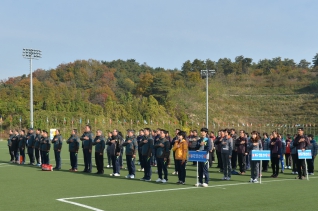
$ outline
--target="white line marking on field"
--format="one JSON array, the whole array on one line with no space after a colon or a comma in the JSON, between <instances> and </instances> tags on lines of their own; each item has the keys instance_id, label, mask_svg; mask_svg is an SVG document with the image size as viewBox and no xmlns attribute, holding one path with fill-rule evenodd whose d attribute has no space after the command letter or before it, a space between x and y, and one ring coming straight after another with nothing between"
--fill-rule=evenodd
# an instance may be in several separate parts
<instances>
[{"instance_id":1,"label":"white line marking on field","mask_svg":"<svg viewBox=\"0 0 318 211\"><path fill-rule=\"evenodd\" d=\"M7 165L9 163L0 163L0 165Z\"/></svg>"},{"instance_id":2,"label":"white line marking on field","mask_svg":"<svg viewBox=\"0 0 318 211\"><path fill-rule=\"evenodd\" d=\"M0 166L0 168L3 167L12 167L14 165L4 165Z\"/></svg>"},{"instance_id":3,"label":"white line marking on field","mask_svg":"<svg viewBox=\"0 0 318 211\"><path fill-rule=\"evenodd\" d=\"M200 187L188 187L184 188L167 189L159 190L144 191L136 192L123 193L113 194L100 195L86 196L74 197L55 199L61 202L72 204L78 206L92 210L97 211L105 211L100 209L83 204L71 201L68 200L71 200L78 199L97 198L102 197L119 196L148 193L163 192L174 191L183 190L196 189ZM246 182L242 183L237 183L218 185L214 185L206 187L207 188L216 188L229 186L248 185L256 185L258 184L253 184ZM294 180L296 179L280 179L282 180L277 180L263 181L262 183L278 182ZM318 178L318 177L309 177L312 179Z\"/></svg>"}]
</instances>

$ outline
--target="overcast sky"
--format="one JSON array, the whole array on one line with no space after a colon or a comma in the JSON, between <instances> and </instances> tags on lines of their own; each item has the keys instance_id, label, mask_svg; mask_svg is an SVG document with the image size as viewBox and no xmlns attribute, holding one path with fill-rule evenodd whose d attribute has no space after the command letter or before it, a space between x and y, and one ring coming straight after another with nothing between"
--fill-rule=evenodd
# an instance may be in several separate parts
<instances>
[{"instance_id":1,"label":"overcast sky","mask_svg":"<svg viewBox=\"0 0 318 211\"><path fill-rule=\"evenodd\" d=\"M261 59L278 57L294 59L297 63L302 59L309 61L318 53L318 40L317 13L318 1L314 0L203 0L136 0L132 1L96 0L0 0L0 80L29 73L29 61L22 57L22 48L32 48L42 50L42 59L33 62L33 70L40 68L47 70L55 68L62 63L68 63L80 59L92 59L109 61L120 59L124 60L133 59L140 63L146 62L149 66L180 69L183 63L187 60L199 59L203 60L210 59L216 61L220 58L229 58L233 61L236 56L241 55L252 58L255 63Z\"/></svg>"}]
</instances>

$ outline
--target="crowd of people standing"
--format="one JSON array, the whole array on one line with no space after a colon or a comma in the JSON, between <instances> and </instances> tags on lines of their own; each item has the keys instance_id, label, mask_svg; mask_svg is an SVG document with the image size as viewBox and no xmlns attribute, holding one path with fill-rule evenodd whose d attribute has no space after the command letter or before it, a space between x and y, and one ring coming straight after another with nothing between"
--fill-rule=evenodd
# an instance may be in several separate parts
<instances>
[{"instance_id":1,"label":"crowd of people standing","mask_svg":"<svg viewBox=\"0 0 318 211\"><path fill-rule=\"evenodd\" d=\"M93 148L95 153L94 157L97 170L96 174L104 174L104 155L106 151L108 162L106 168L113 168L110 176L119 177L123 166L123 156L126 160L128 174L124 177L134 180L136 171L136 162L140 165L139 171L143 172L143 177L139 179L148 182L152 179L152 168L156 167L158 178L155 182L166 183L168 179L168 167L174 164L174 175L178 175L177 184L185 185L186 179L186 165L191 165L188 161L188 151L205 151L207 155L207 162L192 162L193 165L198 165L198 182L195 186L207 187L209 183L209 169L217 160L217 167L223 175L222 180L231 180L232 174L244 175L248 169L251 173L250 183L257 183L261 173L268 171L269 161L263 161L262 169L260 169L260 161L255 161L251 159L252 150L270 150L270 159L272 171L271 177L276 178L287 169L291 169L293 174L297 175L296 179L303 179L306 173L306 166L303 159L298 159L297 150L311 150L313 158L307 160L309 176L314 174L314 160L317 154L317 144L312 134L305 135L303 128L298 128L298 133L293 136L288 134L285 140L278 132L274 131L269 135L265 133L261 134L254 130L250 135L242 129L237 134L235 129L222 129L216 134L209 132L207 128L201 128L199 136L197 130L192 130L188 136L184 130L176 129L173 139L167 130L161 129L152 130L148 128L141 129L138 134L133 130L128 130L125 138L122 133L116 129L104 136L102 130L97 130L94 136L90 125L86 125L84 133L80 137L77 130L73 129L67 141L71 167L69 171L78 172L78 155L81 145L84 161L84 172L91 173L93 169L92 160ZM47 131L39 129L35 131L30 127L27 134L24 130L9 130L8 143L11 163L26 164L25 152L27 152L31 165L50 164L50 158L51 145L54 152L55 164L54 170L61 170L61 150L64 143L60 130L56 130L54 137L50 139ZM169 161L171 153L174 162Z\"/></svg>"}]
</instances>

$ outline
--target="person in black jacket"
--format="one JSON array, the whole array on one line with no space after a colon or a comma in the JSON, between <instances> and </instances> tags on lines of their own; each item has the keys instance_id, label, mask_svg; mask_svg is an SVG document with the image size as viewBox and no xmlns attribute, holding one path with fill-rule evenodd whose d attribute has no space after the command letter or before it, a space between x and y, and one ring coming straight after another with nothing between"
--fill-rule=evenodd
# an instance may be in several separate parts
<instances>
[{"instance_id":1,"label":"person in black jacket","mask_svg":"<svg viewBox=\"0 0 318 211\"><path fill-rule=\"evenodd\" d=\"M121 148L122 138L118 135L118 131L116 130L115 129L111 138L111 140L108 140L107 144L110 148L110 154L112 162L113 169L113 173L109 175L111 176L120 176L120 165L119 158L121 155Z\"/></svg>"},{"instance_id":2,"label":"person in black jacket","mask_svg":"<svg viewBox=\"0 0 318 211\"><path fill-rule=\"evenodd\" d=\"M19 161L19 141L18 137L19 133L18 130L14 130L14 132L13 136L11 140L12 142L11 147L13 151L14 159L13 163L18 163Z\"/></svg>"},{"instance_id":3,"label":"person in black jacket","mask_svg":"<svg viewBox=\"0 0 318 211\"><path fill-rule=\"evenodd\" d=\"M85 127L85 131L81 137L80 139L82 142L82 147L83 151L85 168L84 168L83 172L91 173L92 169L92 148L93 138L93 134L91 131L91 127L90 125L86 125Z\"/></svg>"},{"instance_id":4,"label":"person in black jacket","mask_svg":"<svg viewBox=\"0 0 318 211\"><path fill-rule=\"evenodd\" d=\"M54 136L52 140L52 144L54 144L54 153L55 157L56 165L54 168L54 170L60 170L61 168L61 152L63 140L59 129L56 130L56 135Z\"/></svg>"},{"instance_id":5,"label":"person in black jacket","mask_svg":"<svg viewBox=\"0 0 318 211\"><path fill-rule=\"evenodd\" d=\"M27 135L27 144L28 154L30 161L29 165L35 165L34 152L35 136L33 128L29 128L29 131Z\"/></svg>"},{"instance_id":6,"label":"person in black jacket","mask_svg":"<svg viewBox=\"0 0 318 211\"><path fill-rule=\"evenodd\" d=\"M71 133L71 134L70 138L65 142L68 144L69 144L70 159L71 163L71 169L68 169L73 172L77 172L77 156L79 148L79 139L77 135L77 129L73 129Z\"/></svg>"},{"instance_id":7,"label":"person in black jacket","mask_svg":"<svg viewBox=\"0 0 318 211\"><path fill-rule=\"evenodd\" d=\"M295 146L297 150L305 151L308 145L310 145L310 143L307 136L304 135L304 131L303 128L298 128L297 133L298 131L298 135L295 138L293 144L293 146ZM297 157L296 161L297 165L296 165L297 167L298 177L295 177L301 180L305 177L306 173L306 168L304 159L299 159L298 156L298 151L297 153Z\"/></svg>"},{"instance_id":8,"label":"person in black jacket","mask_svg":"<svg viewBox=\"0 0 318 211\"><path fill-rule=\"evenodd\" d=\"M20 130L20 135L18 136L19 142L20 157L21 155L22 157L22 162L19 163L21 164L25 164L25 153L26 141L25 130Z\"/></svg>"},{"instance_id":9,"label":"person in black jacket","mask_svg":"<svg viewBox=\"0 0 318 211\"><path fill-rule=\"evenodd\" d=\"M103 154L105 147L105 139L102 135L102 131L101 130L97 130L96 132L96 136L93 142L93 145L95 145L95 161L97 168L97 174L103 174L104 172L104 161Z\"/></svg>"},{"instance_id":10,"label":"person in black jacket","mask_svg":"<svg viewBox=\"0 0 318 211\"><path fill-rule=\"evenodd\" d=\"M36 132L35 141L34 147L35 151L35 156L37 164L37 166L39 166L40 168L41 164L40 148L41 136L41 129L38 128Z\"/></svg>"},{"instance_id":11,"label":"person in black jacket","mask_svg":"<svg viewBox=\"0 0 318 211\"><path fill-rule=\"evenodd\" d=\"M14 131L10 129L9 131L8 146L10 157L10 162L13 163L14 161L14 155L12 145L12 139L14 135L13 132Z\"/></svg>"},{"instance_id":12,"label":"person in black jacket","mask_svg":"<svg viewBox=\"0 0 318 211\"><path fill-rule=\"evenodd\" d=\"M175 132L175 137L172 139L171 143L170 147L171 145L171 149L173 145L174 147L175 142L178 141L178 134L181 130L180 129L176 129ZM173 151L173 155L175 170L172 174L174 174L172 175L178 174L176 162L175 157L175 151Z\"/></svg>"}]
</instances>

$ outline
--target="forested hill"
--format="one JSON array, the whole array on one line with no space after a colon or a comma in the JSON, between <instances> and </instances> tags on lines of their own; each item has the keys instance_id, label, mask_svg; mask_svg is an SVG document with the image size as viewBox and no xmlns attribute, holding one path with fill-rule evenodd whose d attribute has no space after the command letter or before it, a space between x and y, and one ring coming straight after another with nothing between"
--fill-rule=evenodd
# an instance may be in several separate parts
<instances>
[{"instance_id":1,"label":"forested hill","mask_svg":"<svg viewBox=\"0 0 318 211\"><path fill-rule=\"evenodd\" d=\"M317 98L318 84L318 53L314 58L312 67L306 60L302 60L297 64L291 59L282 59L278 57L270 60L266 59L253 63L251 58L239 56L233 61L226 58L220 59L216 62L209 60L204 61L200 60L186 61L182 66L181 70L172 70L150 67L146 64L140 64L133 59L125 61L120 60L112 61L80 60L66 64L61 64L56 69L46 70L39 69L33 72L34 95L34 113L35 127L74 127L79 124L91 123L103 128L118 127L143 127L146 123L152 127L194 127L193 125L205 125L205 82L200 75L200 70L207 69L215 69L216 73L209 81L209 103L210 114L209 119L210 127L217 125L221 126L251 124L260 125L277 124L289 124L318 122ZM29 88L30 80L29 76L24 75L20 77L10 78L0 83L0 112L4 129L18 126L29 127Z\"/></svg>"}]
</instances>

